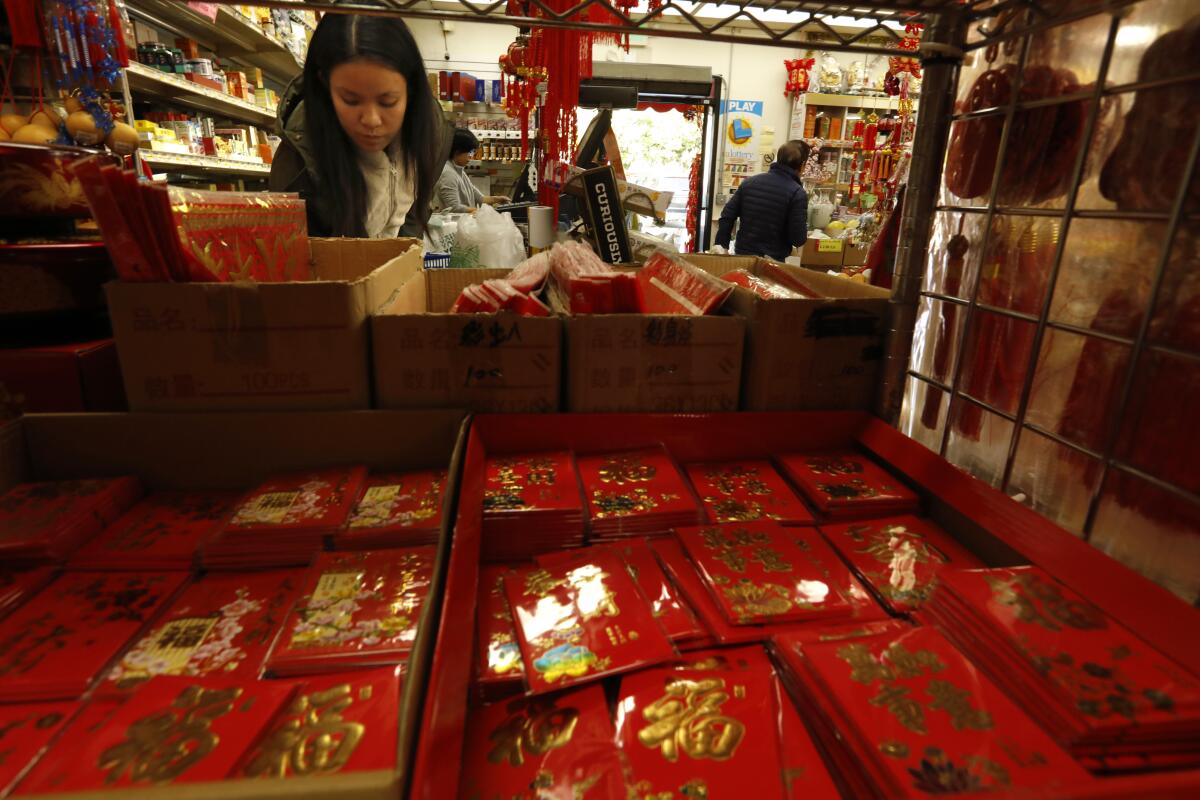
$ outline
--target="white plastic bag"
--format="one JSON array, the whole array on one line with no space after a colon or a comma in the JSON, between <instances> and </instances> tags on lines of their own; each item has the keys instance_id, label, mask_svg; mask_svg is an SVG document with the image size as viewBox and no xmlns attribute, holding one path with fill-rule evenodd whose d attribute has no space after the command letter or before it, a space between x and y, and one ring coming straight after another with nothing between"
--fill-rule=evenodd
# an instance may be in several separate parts
<instances>
[{"instance_id":1,"label":"white plastic bag","mask_svg":"<svg viewBox=\"0 0 1200 800\"><path fill-rule=\"evenodd\" d=\"M451 252L451 267L474 267L507 268L514 267L526 259L524 240L508 212L500 213L486 203L474 214L460 218L456 237Z\"/></svg>"}]
</instances>

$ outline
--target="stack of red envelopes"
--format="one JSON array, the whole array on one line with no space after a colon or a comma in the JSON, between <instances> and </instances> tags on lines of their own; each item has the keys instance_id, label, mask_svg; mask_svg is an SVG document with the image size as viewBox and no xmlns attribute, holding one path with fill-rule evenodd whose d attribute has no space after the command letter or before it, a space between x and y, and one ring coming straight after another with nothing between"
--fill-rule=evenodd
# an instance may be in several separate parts
<instances>
[{"instance_id":1,"label":"stack of red envelopes","mask_svg":"<svg viewBox=\"0 0 1200 800\"><path fill-rule=\"evenodd\" d=\"M623 678L618 699L617 740L628 766L628 782L638 797L699 797L720 798L751 797L766 800L786 799L779 721L779 700L775 677L765 658L746 669L714 669L710 663L689 669L687 664L643 671Z\"/></svg>"},{"instance_id":2,"label":"stack of red envelopes","mask_svg":"<svg viewBox=\"0 0 1200 800\"><path fill-rule=\"evenodd\" d=\"M833 451L779 456L777 460L783 471L822 515L828 518L856 518L910 512L917 508L919 500L916 494L882 468L863 455L853 451Z\"/></svg>"},{"instance_id":3,"label":"stack of red envelopes","mask_svg":"<svg viewBox=\"0 0 1200 800\"><path fill-rule=\"evenodd\" d=\"M676 257L657 251L647 259L644 266L636 272L642 312L648 314L667 314L704 315L715 312L733 291L734 286Z\"/></svg>"},{"instance_id":4,"label":"stack of red envelopes","mask_svg":"<svg viewBox=\"0 0 1200 800\"><path fill-rule=\"evenodd\" d=\"M334 547L345 550L372 549L436 544L440 534L446 478L446 470L429 470L416 472L373 474L368 476L363 491L350 514L345 526L334 535Z\"/></svg>"},{"instance_id":5,"label":"stack of red envelopes","mask_svg":"<svg viewBox=\"0 0 1200 800\"><path fill-rule=\"evenodd\" d=\"M815 569L830 588L845 604L841 614L799 621L793 619L761 624L740 624L732 622L726 611L718 603L716 597L677 537L654 539L650 544L667 573L717 642L724 645L763 641L775 634L814 624L814 619L825 624L852 621L864 622L889 618L886 613L854 577L829 546L811 529L786 529L793 541L804 544L807 561L799 562L804 570Z\"/></svg>"},{"instance_id":6,"label":"stack of red envelopes","mask_svg":"<svg viewBox=\"0 0 1200 800\"><path fill-rule=\"evenodd\" d=\"M1036 718L1041 726L1075 755L1099 766L1118 769L1158 764L1200 765L1200 680L1036 566L947 572L924 610L966 654Z\"/></svg>"},{"instance_id":7,"label":"stack of red envelopes","mask_svg":"<svg viewBox=\"0 0 1200 800\"><path fill-rule=\"evenodd\" d=\"M366 467L328 469L271 478L249 493L238 503L230 518L220 532L204 549L203 562L206 567L217 569L261 568L308 565L314 554L322 549L325 537L333 534L344 526L354 502L359 498L367 474Z\"/></svg>"},{"instance_id":8,"label":"stack of red envelopes","mask_svg":"<svg viewBox=\"0 0 1200 800\"><path fill-rule=\"evenodd\" d=\"M126 701L93 701L78 715L20 785L18 794L68 793L107 790L124 794L141 787L220 781L230 776L249 748L256 743L293 696L296 687L291 682L241 681L217 678L192 679L158 677L142 686Z\"/></svg>"},{"instance_id":9,"label":"stack of red envelopes","mask_svg":"<svg viewBox=\"0 0 1200 800\"><path fill-rule=\"evenodd\" d=\"M647 540L637 539L606 546L624 561L626 568L650 603L653 615L670 639L681 646L710 637L709 632L701 623L694 612L668 578Z\"/></svg>"},{"instance_id":10,"label":"stack of red envelopes","mask_svg":"<svg viewBox=\"0 0 1200 800\"><path fill-rule=\"evenodd\" d=\"M57 569L52 567L43 567L20 571L0 570L0 619L16 609L50 582L57 573Z\"/></svg>"},{"instance_id":11,"label":"stack of red envelopes","mask_svg":"<svg viewBox=\"0 0 1200 800\"><path fill-rule=\"evenodd\" d=\"M458 794L459 800L478 798L624 798L628 796L604 688L593 685L550 696L522 698L483 705L472 709L467 719Z\"/></svg>"},{"instance_id":12,"label":"stack of red envelopes","mask_svg":"<svg viewBox=\"0 0 1200 800\"><path fill-rule=\"evenodd\" d=\"M946 569L967 569L982 566L982 562L949 534L931 521L911 516L902 516L833 525L822 525L820 531L849 564L862 581L872 590L882 604L894 613L906 613L917 609L930 597L937 583L937 576Z\"/></svg>"},{"instance_id":13,"label":"stack of red envelopes","mask_svg":"<svg viewBox=\"0 0 1200 800\"><path fill-rule=\"evenodd\" d=\"M537 553L564 548L582 546L584 539L583 505L575 469L575 460L570 452L562 451L489 458L487 462L483 503L482 556L485 561L512 561L527 560Z\"/></svg>"},{"instance_id":14,"label":"stack of red envelopes","mask_svg":"<svg viewBox=\"0 0 1200 800\"><path fill-rule=\"evenodd\" d=\"M322 553L306 573L301 589L302 593L281 626L266 662L267 671L274 676L294 676L329 672L344 669L401 664L406 661L415 641L421 612L429 592L437 549L433 546L389 550Z\"/></svg>"},{"instance_id":15,"label":"stack of red envelopes","mask_svg":"<svg viewBox=\"0 0 1200 800\"><path fill-rule=\"evenodd\" d=\"M505 589L513 614L527 684L532 694L541 693L667 661L677 654L653 614L652 608L616 554L592 548L569 556L556 555L542 564L513 571L504 576Z\"/></svg>"},{"instance_id":16,"label":"stack of red envelopes","mask_svg":"<svg viewBox=\"0 0 1200 800\"><path fill-rule=\"evenodd\" d=\"M785 668L785 679L848 797L917 798L935 794L979 792L989 790L1035 790L1050 796L1060 787L1088 781L1087 773L992 682L978 673L970 662L933 628L918 628L902 633L888 633L867 638L813 643L794 643L782 636L774 643Z\"/></svg>"},{"instance_id":17,"label":"stack of red envelopes","mask_svg":"<svg viewBox=\"0 0 1200 800\"><path fill-rule=\"evenodd\" d=\"M64 726L79 709L80 705L77 701L0 705L0 756L0 797L7 797L9 792L32 765L46 745L62 730Z\"/></svg>"},{"instance_id":18,"label":"stack of red envelopes","mask_svg":"<svg viewBox=\"0 0 1200 800\"><path fill-rule=\"evenodd\" d=\"M504 588L504 575L513 568L505 566L483 566L480 572L480 587L477 623L478 681L485 697L496 697L521 689L524 670L519 646L517 642L512 612Z\"/></svg>"},{"instance_id":19,"label":"stack of red envelopes","mask_svg":"<svg viewBox=\"0 0 1200 800\"><path fill-rule=\"evenodd\" d=\"M163 613L150 631L122 655L98 689L103 694L132 689L148 679L159 676L205 677L214 676L250 681L257 679L274 634L294 601L304 572L300 569L251 573L211 573L187 587Z\"/></svg>"},{"instance_id":20,"label":"stack of red envelopes","mask_svg":"<svg viewBox=\"0 0 1200 800\"><path fill-rule=\"evenodd\" d=\"M59 577L0 624L0 702L30 701L75 698L83 694L108 663L182 585L188 576L183 573L145 573L133 574L73 572Z\"/></svg>"},{"instance_id":21,"label":"stack of red envelopes","mask_svg":"<svg viewBox=\"0 0 1200 800\"><path fill-rule=\"evenodd\" d=\"M238 494L227 492L157 492L143 499L76 553L71 562L71 568L102 570L156 570L191 569L197 561L200 545L209 540L231 511Z\"/></svg>"},{"instance_id":22,"label":"stack of red envelopes","mask_svg":"<svg viewBox=\"0 0 1200 800\"><path fill-rule=\"evenodd\" d=\"M295 694L266 729L265 733L244 758L231 777L275 779L393 770L397 762L401 679L401 668L393 666L317 677L295 682Z\"/></svg>"},{"instance_id":23,"label":"stack of red envelopes","mask_svg":"<svg viewBox=\"0 0 1200 800\"><path fill-rule=\"evenodd\" d=\"M660 446L637 450L601 455L581 456L578 461L579 472L588 507L591 542L607 541L665 533L676 527L701 524L703 515L686 481L665 449Z\"/></svg>"},{"instance_id":24,"label":"stack of red envelopes","mask_svg":"<svg viewBox=\"0 0 1200 800\"><path fill-rule=\"evenodd\" d=\"M813 525L813 515L768 460L745 460L738 461L687 464L685 470L704 506L709 522L717 523L773 520L785 525Z\"/></svg>"},{"instance_id":25,"label":"stack of red envelopes","mask_svg":"<svg viewBox=\"0 0 1200 800\"><path fill-rule=\"evenodd\" d=\"M73 480L19 484L0 497L0 560L5 566L63 560L125 512L142 494L140 483L133 476L109 479Z\"/></svg>"}]
</instances>

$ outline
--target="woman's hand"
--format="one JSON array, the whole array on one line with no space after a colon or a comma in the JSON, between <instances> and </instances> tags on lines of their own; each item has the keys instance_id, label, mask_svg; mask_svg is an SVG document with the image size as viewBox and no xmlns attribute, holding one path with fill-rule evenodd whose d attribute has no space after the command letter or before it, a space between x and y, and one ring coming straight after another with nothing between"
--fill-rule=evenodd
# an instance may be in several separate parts
<instances>
[{"instance_id":1,"label":"woman's hand","mask_svg":"<svg viewBox=\"0 0 1200 800\"><path fill-rule=\"evenodd\" d=\"M483 198L483 202L490 205L502 204L511 202L511 199L507 196L500 195L498 196L486 196Z\"/></svg>"}]
</instances>

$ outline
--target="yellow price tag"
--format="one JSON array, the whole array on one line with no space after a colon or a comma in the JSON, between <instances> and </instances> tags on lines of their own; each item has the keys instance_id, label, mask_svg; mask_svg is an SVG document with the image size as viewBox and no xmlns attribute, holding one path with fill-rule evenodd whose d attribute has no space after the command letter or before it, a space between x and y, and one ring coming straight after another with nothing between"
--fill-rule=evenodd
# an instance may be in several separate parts
<instances>
[{"instance_id":1,"label":"yellow price tag","mask_svg":"<svg viewBox=\"0 0 1200 800\"><path fill-rule=\"evenodd\" d=\"M843 241L835 239L821 239L817 241L817 251L823 253L835 253L843 251Z\"/></svg>"}]
</instances>

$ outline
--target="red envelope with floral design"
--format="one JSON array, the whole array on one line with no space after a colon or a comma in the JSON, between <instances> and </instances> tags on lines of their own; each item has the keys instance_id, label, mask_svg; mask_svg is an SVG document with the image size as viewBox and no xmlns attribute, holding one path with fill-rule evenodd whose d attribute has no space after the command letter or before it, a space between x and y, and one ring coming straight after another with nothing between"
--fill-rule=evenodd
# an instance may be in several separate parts
<instances>
[{"instance_id":1,"label":"red envelope with floral design","mask_svg":"<svg viewBox=\"0 0 1200 800\"><path fill-rule=\"evenodd\" d=\"M109 479L70 480L20 484L0 496L0 558L7 567L22 562L38 562L63 559L117 518L136 501L143 491L136 477L122 477Z\"/></svg>"},{"instance_id":2,"label":"red envelope with floral design","mask_svg":"<svg viewBox=\"0 0 1200 800\"><path fill-rule=\"evenodd\" d=\"M248 494L236 507L226 526L226 531L242 533L316 529L325 532L331 532L342 527L354 503L359 497L366 478L366 467L355 467L315 471L270 479Z\"/></svg>"},{"instance_id":3,"label":"red envelope with floral design","mask_svg":"<svg viewBox=\"0 0 1200 800\"><path fill-rule=\"evenodd\" d=\"M710 522L719 523L770 520L787 525L813 525L813 515L768 460L743 460L736 461L685 464L685 470L704 506Z\"/></svg>"},{"instance_id":4,"label":"red envelope with floral design","mask_svg":"<svg viewBox=\"0 0 1200 800\"><path fill-rule=\"evenodd\" d=\"M335 544L338 549L365 549L436 544L442 521L442 507L446 482L446 470L428 470L416 472L369 474L362 492L349 516L344 528L335 534Z\"/></svg>"},{"instance_id":5,"label":"red envelope with floral design","mask_svg":"<svg viewBox=\"0 0 1200 800\"><path fill-rule=\"evenodd\" d=\"M359 666L379 666L405 662L416 637L421 610L428 595L437 548L431 546L391 550L321 553L306 574L299 599L286 617L266 662L268 673L279 676L291 676Z\"/></svg>"},{"instance_id":6,"label":"red envelope with floral design","mask_svg":"<svg viewBox=\"0 0 1200 800\"><path fill-rule=\"evenodd\" d=\"M530 692L536 694L666 661L677 654L653 615L652 609L616 554L589 549L581 552L577 561L557 560L550 565L520 569L505 576L505 588L513 614Z\"/></svg>"},{"instance_id":7,"label":"red envelope with floral design","mask_svg":"<svg viewBox=\"0 0 1200 800\"><path fill-rule=\"evenodd\" d=\"M523 664L514 626L513 616L504 588L503 576L512 569L504 566L483 566L480 572L480 588L477 625L480 681L485 684L504 683L515 683L520 685L523 674Z\"/></svg>"},{"instance_id":8,"label":"red envelope with floral design","mask_svg":"<svg viewBox=\"0 0 1200 800\"><path fill-rule=\"evenodd\" d=\"M677 529L676 535L701 573L712 595L729 621L737 625L773 623L850 615L851 606L829 574L825 564L809 555L815 545L824 546L816 532L783 528L774 522L754 522Z\"/></svg>"},{"instance_id":9,"label":"red envelope with floral design","mask_svg":"<svg viewBox=\"0 0 1200 800\"><path fill-rule=\"evenodd\" d=\"M245 683L230 680L159 678L140 686L129 702L119 705L106 724L95 730L73 723L21 786L20 794L101 790L117 791L136 787L216 781L226 778L294 693L295 687L289 682L252 681Z\"/></svg>"},{"instance_id":10,"label":"red envelope with floral design","mask_svg":"<svg viewBox=\"0 0 1200 800\"><path fill-rule=\"evenodd\" d=\"M697 797L722 798L749 797L758 800L785 800L777 705L772 675L766 670L686 670L659 667L624 677L621 683L616 724L617 739L628 765L627 782L637 797Z\"/></svg>"},{"instance_id":11,"label":"red envelope with floral design","mask_svg":"<svg viewBox=\"0 0 1200 800\"><path fill-rule=\"evenodd\" d=\"M71 562L73 569L190 569L194 566L200 545L211 537L229 514L237 497L235 492L157 492L146 497L75 554Z\"/></svg>"},{"instance_id":12,"label":"red envelope with floral design","mask_svg":"<svg viewBox=\"0 0 1200 800\"><path fill-rule=\"evenodd\" d=\"M917 495L889 473L862 454L852 451L834 451L805 454L794 454L779 456L777 461L785 475L789 477L806 497L825 516L837 518L851 518L886 513L899 513L915 509L919 501Z\"/></svg>"},{"instance_id":13,"label":"red envelope with floral design","mask_svg":"<svg viewBox=\"0 0 1200 800\"><path fill-rule=\"evenodd\" d=\"M0 705L0 796L5 796L15 783L37 759L43 749L80 708L79 702L69 702Z\"/></svg>"},{"instance_id":14,"label":"red envelope with floral design","mask_svg":"<svg viewBox=\"0 0 1200 800\"><path fill-rule=\"evenodd\" d=\"M565 798L626 798L625 784L604 689L596 684L553 695L526 697L478 706L471 711L467 720L458 798L462 800L505 798Z\"/></svg>"},{"instance_id":15,"label":"red envelope with floral design","mask_svg":"<svg viewBox=\"0 0 1200 800\"><path fill-rule=\"evenodd\" d=\"M974 555L933 522L909 516L859 521L837 525L821 525L821 532L852 566L886 606L898 613L908 612L920 607L931 595L937 583L937 575L945 568L971 568L983 565Z\"/></svg>"},{"instance_id":16,"label":"red envelope with floral design","mask_svg":"<svg viewBox=\"0 0 1200 800\"><path fill-rule=\"evenodd\" d=\"M129 649L109 672L99 691L107 692L131 689L155 676L221 677L249 682L259 677L265 656L279 626L295 599L304 573L301 569L251 573L210 573L186 588L158 619L152 629Z\"/></svg>"},{"instance_id":17,"label":"red envelope with floral design","mask_svg":"<svg viewBox=\"0 0 1200 800\"><path fill-rule=\"evenodd\" d=\"M316 677L296 683L296 692L268 727L260 741L247 754L235 773L236 777L259 778L293 778L395 769L397 759L401 678L399 666Z\"/></svg>"},{"instance_id":18,"label":"red envelope with floral design","mask_svg":"<svg viewBox=\"0 0 1200 800\"><path fill-rule=\"evenodd\" d=\"M78 698L131 637L135 636L187 580L186 573L77 573L65 573L0 624L0 702Z\"/></svg>"}]
</instances>

